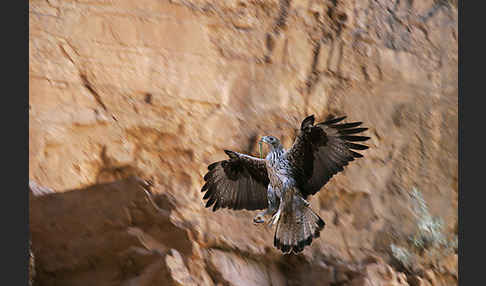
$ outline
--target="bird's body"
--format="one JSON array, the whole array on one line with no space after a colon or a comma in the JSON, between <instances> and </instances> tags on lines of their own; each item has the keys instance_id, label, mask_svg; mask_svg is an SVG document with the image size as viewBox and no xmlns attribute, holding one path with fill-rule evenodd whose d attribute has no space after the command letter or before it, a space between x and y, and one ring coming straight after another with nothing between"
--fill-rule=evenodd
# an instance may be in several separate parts
<instances>
[{"instance_id":1,"label":"bird's body","mask_svg":"<svg viewBox=\"0 0 486 286\"><path fill-rule=\"evenodd\" d=\"M365 131L367 128L356 128L361 122L350 123L335 125L346 117L333 119L314 125L314 116L309 116L302 122L300 131L291 149L285 150L279 140L272 136L264 136L261 141L270 145L270 150L265 159L261 159L232 151L224 150L230 159L213 163L208 166L209 171L204 178L206 182L202 189L205 194L203 199L208 199L206 207L213 205L213 212L219 208L244 209L252 210L265 209L254 218L255 223L263 223L266 215L272 215L272 222L277 224L274 239L274 245L284 253L293 252L298 253L315 238L319 236L326 223L311 209L306 197L315 193L335 174L351 161L363 156L350 149L364 150L369 147L353 143L349 141L366 141L369 137L348 135Z\"/></svg>"},{"instance_id":2,"label":"bird's body","mask_svg":"<svg viewBox=\"0 0 486 286\"><path fill-rule=\"evenodd\" d=\"M296 182L291 171L291 164L286 155L286 151L279 142L274 146L270 144L271 148L265 159L265 163L269 180L267 195L269 198L274 197L273 201L269 201L269 206L266 212L262 213L262 216L266 214L273 214L277 209L286 191L296 188ZM256 222L262 222L261 216L257 216L255 219ZM268 137L277 142L278 139L272 137Z\"/></svg>"},{"instance_id":3,"label":"bird's body","mask_svg":"<svg viewBox=\"0 0 486 286\"><path fill-rule=\"evenodd\" d=\"M272 149L268 154L265 159L266 167L270 183L269 187L272 187L277 190L281 190L291 183L289 180L291 178L289 170L289 164L284 155L286 151L282 148L274 150ZM276 195L280 198L281 195L279 191Z\"/></svg>"}]
</instances>

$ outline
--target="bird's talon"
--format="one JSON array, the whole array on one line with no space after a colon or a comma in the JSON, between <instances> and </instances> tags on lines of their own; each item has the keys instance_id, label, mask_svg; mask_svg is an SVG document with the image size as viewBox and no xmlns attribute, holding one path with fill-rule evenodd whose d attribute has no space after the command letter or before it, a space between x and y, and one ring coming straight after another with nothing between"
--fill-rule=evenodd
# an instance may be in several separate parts
<instances>
[{"instance_id":1,"label":"bird's talon","mask_svg":"<svg viewBox=\"0 0 486 286\"><path fill-rule=\"evenodd\" d=\"M253 222L258 224L263 223L266 221L260 216L256 216L253 220Z\"/></svg>"}]
</instances>

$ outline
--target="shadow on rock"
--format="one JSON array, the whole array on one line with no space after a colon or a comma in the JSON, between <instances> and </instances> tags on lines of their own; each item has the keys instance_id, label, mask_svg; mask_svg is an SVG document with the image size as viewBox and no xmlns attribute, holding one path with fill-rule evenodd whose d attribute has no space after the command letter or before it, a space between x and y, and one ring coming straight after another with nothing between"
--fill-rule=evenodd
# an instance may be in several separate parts
<instances>
[{"instance_id":1,"label":"shadow on rock","mask_svg":"<svg viewBox=\"0 0 486 286\"><path fill-rule=\"evenodd\" d=\"M32 243L32 251L35 256L36 274L33 285L178 285L185 277L173 277L171 268L176 267L178 273L186 268L183 257L189 257L192 252L192 245L185 231L174 225L169 218L172 207L162 194L154 200L144 181L134 177L122 180L90 186L85 188L58 193L30 182L30 227Z\"/></svg>"}]
</instances>

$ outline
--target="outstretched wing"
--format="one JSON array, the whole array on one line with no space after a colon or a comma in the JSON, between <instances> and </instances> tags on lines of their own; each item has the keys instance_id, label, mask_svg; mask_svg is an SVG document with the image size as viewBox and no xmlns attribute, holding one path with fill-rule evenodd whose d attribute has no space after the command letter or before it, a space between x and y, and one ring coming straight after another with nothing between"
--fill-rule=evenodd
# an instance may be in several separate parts
<instances>
[{"instance_id":1,"label":"outstretched wing","mask_svg":"<svg viewBox=\"0 0 486 286\"><path fill-rule=\"evenodd\" d=\"M351 135L367 130L367 128L356 128L363 122L358 122L335 124L346 118L346 116L331 119L314 125L314 116L312 115L303 120L300 130L293 145L288 151L286 155L289 160L293 170L295 178L304 197L315 194L329 181L332 176L341 171L350 161L364 156L352 150L363 150L368 149L368 146L352 143L358 141L366 141L371 137Z\"/></svg>"},{"instance_id":2,"label":"outstretched wing","mask_svg":"<svg viewBox=\"0 0 486 286\"><path fill-rule=\"evenodd\" d=\"M205 192L203 199L208 199L206 207L213 206L213 212L220 208L226 208L238 210L243 209L251 210L264 209L268 207L267 192L267 188L269 181L264 160L250 156L231 151L225 150L230 159L225 160L213 163L208 166L208 171L204 178L206 182L202 188L201 192Z\"/></svg>"}]
</instances>

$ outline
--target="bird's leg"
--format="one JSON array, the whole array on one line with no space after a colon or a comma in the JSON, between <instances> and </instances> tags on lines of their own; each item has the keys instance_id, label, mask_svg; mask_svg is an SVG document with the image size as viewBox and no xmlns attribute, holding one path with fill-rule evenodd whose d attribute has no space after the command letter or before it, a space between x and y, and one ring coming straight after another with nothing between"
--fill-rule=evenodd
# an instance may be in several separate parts
<instances>
[{"instance_id":1,"label":"bird's leg","mask_svg":"<svg viewBox=\"0 0 486 286\"><path fill-rule=\"evenodd\" d=\"M284 202L286 196L293 196L293 191L292 189L295 184L296 183L292 180L286 179L283 183L281 189L279 199L279 204L278 211L273 215L271 221L268 223L275 224L279 221L284 205L283 200Z\"/></svg>"},{"instance_id":2,"label":"bird's leg","mask_svg":"<svg viewBox=\"0 0 486 286\"><path fill-rule=\"evenodd\" d=\"M281 207L279 207L277 212L274 214L269 222L269 224L273 224L277 223L280 217L281 211Z\"/></svg>"},{"instance_id":3,"label":"bird's leg","mask_svg":"<svg viewBox=\"0 0 486 286\"><path fill-rule=\"evenodd\" d=\"M269 224L273 224L277 223L280 217L283 206L282 199L282 197L278 198L279 203L278 205L278 209L276 213L274 213L270 221L269 220Z\"/></svg>"},{"instance_id":4,"label":"bird's leg","mask_svg":"<svg viewBox=\"0 0 486 286\"><path fill-rule=\"evenodd\" d=\"M264 223L265 221L264 217L270 214L274 214L277 209L279 205L279 202L272 187L269 185L267 193L268 201L268 208L264 211L256 215L254 219L253 218L254 223Z\"/></svg>"},{"instance_id":5,"label":"bird's leg","mask_svg":"<svg viewBox=\"0 0 486 286\"><path fill-rule=\"evenodd\" d=\"M303 196L298 195L298 198L303 202L306 207L308 207L310 204L307 200L302 197Z\"/></svg>"}]
</instances>

